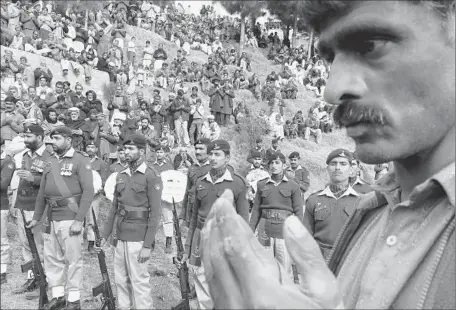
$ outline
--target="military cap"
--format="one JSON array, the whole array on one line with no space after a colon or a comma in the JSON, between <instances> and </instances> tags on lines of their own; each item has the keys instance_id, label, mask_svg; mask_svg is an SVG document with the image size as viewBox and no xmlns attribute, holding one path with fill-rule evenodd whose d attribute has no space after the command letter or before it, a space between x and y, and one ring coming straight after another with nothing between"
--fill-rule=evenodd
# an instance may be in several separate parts
<instances>
[{"instance_id":1,"label":"military cap","mask_svg":"<svg viewBox=\"0 0 456 310\"><path fill-rule=\"evenodd\" d=\"M13 104L16 100L13 96L7 96L4 100L4 102L13 102Z\"/></svg>"},{"instance_id":2,"label":"military cap","mask_svg":"<svg viewBox=\"0 0 456 310\"><path fill-rule=\"evenodd\" d=\"M300 154L296 151L292 152L289 156L289 159L296 158L300 159L298 158L300 158Z\"/></svg>"},{"instance_id":3,"label":"military cap","mask_svg":"<svg viewBox=\"0 0 456 310\"><path fill-rule=\"evenodd\" d=\"M268 163L270 163L275 160L278 159L280 159L284 164L286 161L285 156L280 152L273 152L275 153L270 153L268 156Z\"/></svg>"},{"instance_id":4,"label":"military cap","mask_svg":"<svg viewBox=\"0 0 456 310\"><path fill-rule=\"evenodd\" d=\"M29 133L37 135L44 136L44 131L42 127L36 124L28 124L30 125L26 125L24 129L24 133Z\"/></svg>"},{"instance_id":5,"label":"military cap","mask_svg":"<svg viewBox=\"0 0 456 310\"><path fill-rule=\"evenodd\" d=\"M263 142L262 138L257 138L256 141L256 143L260 143Z\"/></svg>"},{"instance_id":6,"label":"military cap","mask_svg":"<svg viewBox=\"0 0 456 310\"><path fill-rule=\"evenodd\" d=\"M126 138L126 139L123 143L124 146L129 145L133 145L138 147L139 148L145 148L147 143L147 141L145 137L139 134L133 134Z\"/></svg>"},{"instance_id":7,"label":"military cap","mask_svg":"<svg viewBox=\"0 0 456 310\"><path fill-rule=\"evenodd\" d=\"M207 146L209 146L211 142L209 139L205 138L201 138L197 140L196 140L194 144L195 147L198 144L203 144Z\"/></svg>"},{"instance_id":8,"label":"military cap","mask_svg":"<svg viewBox=\"0 0 456 310\"><path fill-rule=\"evenodd\" d=\"M166 146L160 145L162 144L158 144L155 148L155 152L160 151L166 152L166 148L167 150Z\"/></svg>"},{"instance_id":9,"label":"military cap","mask_svg":"<svg viewBox=\"0 0 456 310\"><path fill-rule=\"evenodd\" d=\"M339 157L346 158L350 163L353 159L353 157L351 152L345 149L341 148L334 150L328 155L326 162L326 164L329 164L334 158Z\"/></svg>"},{"instance_id":10,"label":"military cap","mask_svg":"<svg viewBox=\"0 0 456 310\"><path fill-rule=\"evenodd\" d=\"M91 145L96 146L95 141L92 139L91 139L86 143L86 147Z\"/></svg>"},{"instance_id":11,"label":"military cap","mask_svg":"<svg viewBox=\"0 0 456 310\"><path fill-rule=\"evenodd\" d=\"M51 137L55 135L61 135L65 137L72 137L72 133L71 129L65 126L61 126L57 127L51 131L50 136Z\"/></svg>"},{"instance_id":12,"label":"military cap","mask_svg":"<svg viewBox=\"0 0 456 310\"><path fill-rule=\"evenodd\" d=\"M262 155L260 151L254 150L253 152L252 150L251 156L252 154L252 158L262 158Z\"/></svg>"},{"instance_id":13,"label":"military cap","mask_svg":"<svg viewBox=\"0 0 456 310\"><path fill-rule=\"evenodd\" d=\"M70 113L73 112L80 112L79 108L75 107L72 107L68 109L69 114Z\"/></svg>"},{"instance_id":14,"label":"military cap","mask_svg":"<svg viewBox=\"0 0 456 310\"><path fill-rule=\"evenodd\" d=\"M208 153L212 151L213 150L220 150L224 152L230 152L230 143L225 140L213 140L208 146Z\"/></svg>"}]
</instances>

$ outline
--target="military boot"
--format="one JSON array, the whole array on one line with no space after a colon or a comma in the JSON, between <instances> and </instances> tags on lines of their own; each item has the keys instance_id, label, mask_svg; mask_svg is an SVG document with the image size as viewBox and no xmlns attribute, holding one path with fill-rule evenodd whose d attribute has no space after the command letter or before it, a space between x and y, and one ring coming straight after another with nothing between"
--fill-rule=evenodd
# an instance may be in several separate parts
<instances>
[{"instance_id":1,"label":"military boot","mask_svg":"<svg viewBox=\"0 0 456 310\"><path fill-rule=\"evenodd\" d=\"M57 310L64 309L66 302L65 298L63 295L62 297L54 298L43 308L46 310Z\"/></svg>"},{"instance_id":2,"label":"military boot","mask_svg":"<svg viewBox=\"0 0 456 310\"><path fill-rule=\"evenodd\" d=\"M166 237L166 241L165 252L167 254L171 254L172 252L172 238L170 237Z\"/></svg>"}]
</instances>

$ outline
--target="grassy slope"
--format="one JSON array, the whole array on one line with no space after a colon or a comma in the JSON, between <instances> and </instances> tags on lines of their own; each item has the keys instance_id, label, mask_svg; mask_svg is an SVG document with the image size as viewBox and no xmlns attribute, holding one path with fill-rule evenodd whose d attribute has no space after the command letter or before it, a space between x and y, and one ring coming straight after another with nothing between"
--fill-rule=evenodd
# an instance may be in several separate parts
<instances>
[{"instance_id":1,"label":"grassy slope","mask_svg":"<svg viewBox=\"0 0 456 310\"><path fill-rule=\"evenodd\" d=\"M318 145L311 141L306 141L299 139L283 142L281 147L286 156L293 151L301 152L302 163L311 173L311 192L321 188L327 180L325 169L325 160L328 153L336 147L345 147L352 150L354 145L343 132L339 131L325 136L322 143ZM172 256L164 254L164 237L161 228L156 237L157 244L150 263L151 283L153 290L155 308L169 308L177 304L180 299L180 293L175 268L172 264ZM11 290L23 283L24 277L20 272L21 256L15 227L13 223L8 223L8 232L12 253L12 263L9 267L8 283L1 288L1 309L33 309L37 307L37 301L27 301L24 296L12 295ZM234 125L223 130L222 137L232 142L232 164L241 171L247 167L246 161L247 153L256 138L261 127L257 124L250 124L239 132ZM99 272L96 256L90 256L84 253L84 288L82 292L82 308L87 309L95 309L100 308L100 301L91 297L91 288L99 283L101 276ZM137 28L128 26L128 40L132 34L137 38L138 55L140 55L146 39L151 41L154 47L163 42L170 59L175 57L177 50L176 45L170 43L159 36ZM267 74L273 70L279 71L281 67L272 65L265 57L262 52L249 49L247 53L251 55L253 71L259 75L260 80L264 81ZM286 100L285 117L289 118L298 110L306 111L313 104L314 98L301 88L297 100ZM254 112L267 107L266 103L257 102L249 91L241 90L236 93L236 101L245 101ZM206 55L200 52L192 51L188 59L203 64L207 59ZM111 251L107 252L107 262L113 284L113 289L115 289L112 267L113 256ZM101 208L100 223L104 222L109 205L105 203ZM153 88L144 89L147 97L151 95ZM265 143L269 146L271 137L264 137ZM203 94L203 100L207 105L209 98ZM162 98L167 98L167 93L162 90Z\"/></svg>"}]
</instances>

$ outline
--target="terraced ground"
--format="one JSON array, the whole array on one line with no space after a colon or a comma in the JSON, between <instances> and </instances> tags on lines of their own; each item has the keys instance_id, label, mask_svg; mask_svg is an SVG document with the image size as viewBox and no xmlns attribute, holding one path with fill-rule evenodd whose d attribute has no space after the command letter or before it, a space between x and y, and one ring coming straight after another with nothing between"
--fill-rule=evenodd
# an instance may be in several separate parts
<instances>
[{"instance_id":1,"label":"terraced ground","mask_svg":"<svg viewBox=\"0 0 456 310\"><path fill-rule=\"evenodd\" d=\"M301 155L302 163L311 173L311 184L309 192L322 188L327 181L327 176L325 170L325 160L330 151L339 147L343 147L354 150L354 143L346 137L344 132L337 131L329 135L325 135L321 144L300 139L285 141L280 146L287 157L292 151L298 151ZM178 303L180 299L178 280L176 276L176 269L172 263L172 256L164 253L164 236L161 228L156 237L156 247L149 264L155 307L159 309L168 309ZM21 256L14 222L10 221L8 225L8 234L12 251L11 259L12 263L9 267L8 283L1 287L1 301L0 308L5 309L37 309L37 301L30 301L19 295L13 295L11 291L24 282L24 275L20 273ZM232 126L223 130L222 137L232 142L232 165L240 171L244 171L248 166L246 159L249 150L262 129L256 122L249 122L245 125L240 127ZM82 309L96 309L100 307L100 301L91 297L91 288L101 281L97 258L84 253L84 288L82 292ZM139 48L138 55L142 55L142 51L146 40L150 40L153 46L163 43L169 59L174 58L177 52L177 46L165 40L161 37L139 28L127 26L128 33L127 40L133 35L137 38L137 44ZM260 81L264 81L268 73L272 71L280 72L280 66L273 65L266 58L262 50L247 49L252 61L252 71L259 75ZM315 100L312 94L307 93L305 89L300 88L297 100L286 100L285 117L290 119L297 110L307 111ZM236 91L236 101L242 101L248 104L252 111L258 111L262 108L267 108L267 103L258 102L248 90ZM85 89L95 89L103 99L109 96L106 92L108 80L104 79L94 79L89 87L85 85ZM206 55L200 52L193 51L187 59L201 63L205 63L207 59ZM107 261L112 281L114 282L112 268L113 252L108 250ZM106 201L101 208L100 225L104 222L109 205ZM55 63L51 60L47 60L48 66L55 72L60 72L59 64ZM39 64L39 56L29 54L33 68ZM151 94L153 89L142 89L147 97ZM264 140L268 146L272 137L264 136ZM207 105L210 99L204 95L203 100ZM167 93L162 90L162 98L167 98ZM107 102L103 101L106 109Z\"/></svg>"}]
</instances>

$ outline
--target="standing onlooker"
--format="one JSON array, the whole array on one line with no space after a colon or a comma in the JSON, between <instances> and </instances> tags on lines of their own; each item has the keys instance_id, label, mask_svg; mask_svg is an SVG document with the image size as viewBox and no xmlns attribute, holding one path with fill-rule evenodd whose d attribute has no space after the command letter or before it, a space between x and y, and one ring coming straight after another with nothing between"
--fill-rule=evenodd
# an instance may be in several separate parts
<instances>
[{"instance_id":1,"label":"standing onlooker","mask_svg":"<svg viewBox=\"0 0 456 310\"><path fill-rule=\"evenodd\" d=\"M218 125L222 125L222 119L221 115L223 107L223 99L224 93L219 86L220 80L218 77L214 77L212 81L214 85L209 94L210 99L209 106L212 116L213 114Z\"/></svg>"},{"instance_id":2,"label":"standing onlooker","mask_svg":"<svg viewBox=\"0 0 456 310\"><path fill-rule=\"evenodd\" d=\"M1 136L5 141L5 147L11 142L13 138L17 136L18 134L23 132L23 128L22 121L25 119L23 115L17 111L17 109L15 106L15 100L12 96L7 96L4 101L4 111L1 112L1 119L0 123L1 129Z\"/></svg>"},{"instance_id":3,"label":"standing onlooker","mask_svg":"<svg viewBox=\"0 0 456 310\"><path fill-rule=\"evenodd\" d=\"M225 126L229 125L230 121L231 115L233 115L233 103L234 93L233 86L226 81L225 80L225 84L223 86L223 93L224 93L222 98L223 102L222 104L221 125Z\"/></svg>"},{"instance_id":4,"label":"standing onlooker","mask_svg":"<svg viewBox=\"0 0 456 310\"><path fill-rule=\"evenodd\" d=\"M188 126L189 114L191 110L188 98L184 98L184 91L181 89L179 89L176 98L170 108L170 109L173 114L174 124L176 132L178 144L181 146L188 146L190 142L189 137L188 130Z\"/></svg>"}]
</instances>

